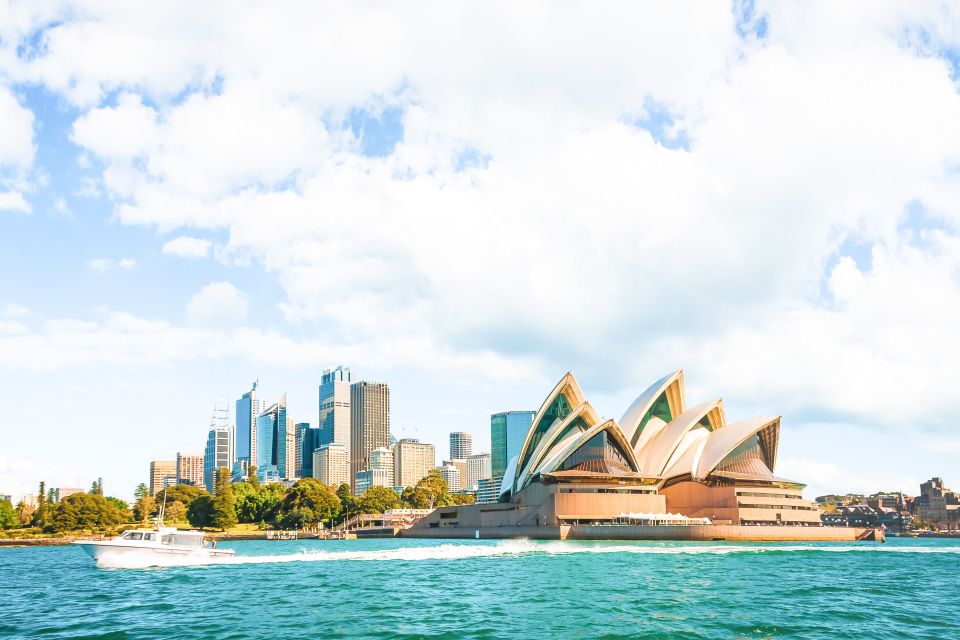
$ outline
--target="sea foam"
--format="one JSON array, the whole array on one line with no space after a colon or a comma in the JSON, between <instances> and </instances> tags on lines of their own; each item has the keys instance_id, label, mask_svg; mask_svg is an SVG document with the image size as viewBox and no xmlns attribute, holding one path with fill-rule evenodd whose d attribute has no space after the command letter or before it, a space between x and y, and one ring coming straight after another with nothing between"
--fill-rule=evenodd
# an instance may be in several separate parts
<instances>
[{"instance_id":1,"label":"sea foam","mask_svg":"<svg viewBox=\"0 0 960 640\"><path fill-rule=\"evenodd\" d=\"M151 552L102 557L97 565L104 568L133 568L212 565L243 565L277 563L328 562L359 561L450 561L470 559L507 557L533 554L556 555L589 554L651 554L686 555L709 554L716 555L812 552L817 553L867 553L960 554L960 547L910 546L885 546L878 543L869 543L860 545L760 544L643 543L635 544L560 541L540 542L523 539L499 541L495 544L449 543L426 546L414 546L372 550L336 550L304 549L296 553L253 555L239 555L230 557L210 558L204 555L174 556L159 556Z\"/></svg>"}]
</instances>

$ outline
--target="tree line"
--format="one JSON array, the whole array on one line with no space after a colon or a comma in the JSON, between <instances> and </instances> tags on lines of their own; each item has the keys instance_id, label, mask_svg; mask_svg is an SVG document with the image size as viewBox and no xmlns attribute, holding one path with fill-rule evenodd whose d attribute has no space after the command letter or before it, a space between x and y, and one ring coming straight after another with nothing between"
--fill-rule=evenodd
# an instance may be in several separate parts
<instances>
[{"instance_id":1,"label":"tree line","mask_svg":"<svg viewBox=\"0 0 960 640\"><path fill-rule=\"evenodd\" d=\"M194 527L226 529L240 522L285 529L315 527L320 523L331 526L359 514L375 514L398 508L431 508L444 505L472 503L474 497L450 493L448 486L438 471L433 470L414 487L408 488L400 495L388 487L371 487L361 496L353 496L347 483L334 488L312 478L302 478L288 488L280 483L260 483L253 466L243 482L231 482L229 471L225 468L218 470L213 496L201 488L188 485L179 485L162 490L154 498L147 495L144 486L133 508L135 517L144 521L155 516L163 504L166 519L174 522L185 520Z\"/></svg>"},{"instance_id":2,"label":"tree line","mask_svg":"<svg viewBox=\"0 0 960 640\"><path fill-rule=\"evenodd\" d=\"M94 481L89 492L72 494L57 501L54 489L47 490L44 481L40 483L36 506L32 507L22 501L15 507L7 500L0 501L0 528L33 527L46 533L61 533L81 530L106 532L123 523L137 522L148 524L163 509L165 523L187 522L197 528L227 529L241 522L286 529L317 527L321 522L330 527L359 514L377 514L395 508L429 508L474 502L472 496L451 493L439 471L433 470L413 487L408 487L399 495L388 487L371 487L361 496L353 496L347 483L332 488L313 478L302 478L288 488L280 483L259 483L254 466L245 481L232 483L228 468L218 469L213 496L198 486L182 484L166 488L151 497L145 483L138 485L135 494L136 500L132 506L117 498L103 495L102 478Z\"/></svg>"}]
</instances>

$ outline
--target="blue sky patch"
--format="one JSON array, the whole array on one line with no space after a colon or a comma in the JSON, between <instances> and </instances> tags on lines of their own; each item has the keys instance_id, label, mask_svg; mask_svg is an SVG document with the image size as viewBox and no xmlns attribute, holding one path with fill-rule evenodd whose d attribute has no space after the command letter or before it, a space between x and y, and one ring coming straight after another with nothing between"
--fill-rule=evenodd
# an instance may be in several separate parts
<instances>
[{"instance_id":1,"label":"blue sky patch","mask_svg":"<svg viewBox=\"0 0 960 640\"><path fill-rule=\"evenodd\" d=\"M347 124L359 142L362 155L369 157L386 157L393 153L396 144L403 139L404 129L403 124L404 108L398 106L384 107L378 112L369 109L355 108L350 111L347 118Z\"/></svg>"},{"instance_id":2,"label":"blue sky patch","mask_svg":"<svg viewBox=\"0 0 960 640\"><path fill-rule=\"evenodd\" d=\"M691 143L688 133L684 128L679 127L675 117L664 104L648 98L645 104L645 114L641 117L627 119L628 124L648 131L657 143L666 148L689 151Z\"/></svg>"}]
</instances>

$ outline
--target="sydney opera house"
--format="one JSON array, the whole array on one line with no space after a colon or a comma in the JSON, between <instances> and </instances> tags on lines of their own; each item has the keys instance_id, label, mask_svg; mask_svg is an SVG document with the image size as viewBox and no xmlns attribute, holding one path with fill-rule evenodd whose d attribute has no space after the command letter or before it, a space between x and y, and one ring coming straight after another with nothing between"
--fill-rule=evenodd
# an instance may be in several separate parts
<instances>
[{"instance_id":1,"label":"sydney opera house","mask_svg":"<svg viewBox=\"0 0 960 640\"><path fill-rule=\"evenodd\" d=\"M574 376L568 372L556 385L537 412L518 454L511 460L503 479L498 503L439 508L410 532L414 535L525 535L556 538L552 533L539 534L545 527L565 533L590 530L592 537L630 537L629 532L700 531L699 538L713 535L722 529L734 537L766 537L781 531L780 537L834 539L838 536L864 537L856 532L824 531L816 505L802 498L803 484L775 476L781 418L774 416L728 422L721 399L688 406L681 369L657 381L637 397L618 421L601 417L583 394Z\"/></svg>"}]
</instances>

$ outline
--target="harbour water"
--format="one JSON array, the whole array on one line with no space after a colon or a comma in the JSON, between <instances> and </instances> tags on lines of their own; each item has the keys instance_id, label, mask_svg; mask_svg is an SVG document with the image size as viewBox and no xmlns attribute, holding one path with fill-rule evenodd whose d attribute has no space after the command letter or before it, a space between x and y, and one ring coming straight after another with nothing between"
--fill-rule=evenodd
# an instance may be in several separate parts
<instances>
[{"instance_id":1,"label":"harbour water","mask_svg":"<svg viewBox=\"0 0 960 640\"><path fill-rule=\"evenodd\" d=\"M237 550L237 557L207 566L171 566L146 569L96 568L91 558L74 546L0 549L0 638L237 638L321 638L487 638L960 638L960 540L890 539L888 543L819 543L785 544L715 543L473 541L389 540L254 542L221 543Z\"/></svg>"}]
</instances>

